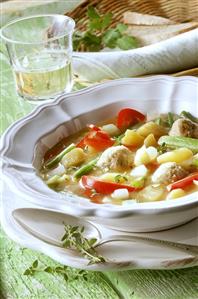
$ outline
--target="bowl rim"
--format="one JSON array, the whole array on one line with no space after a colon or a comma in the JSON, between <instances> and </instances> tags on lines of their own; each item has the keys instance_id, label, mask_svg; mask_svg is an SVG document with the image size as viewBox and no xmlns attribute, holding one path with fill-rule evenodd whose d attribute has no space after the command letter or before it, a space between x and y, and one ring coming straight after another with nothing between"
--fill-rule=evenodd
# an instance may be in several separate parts
<instances>
[{"instance_id":1,"label":"bowl rim","mask_svg":"<svg viewBox=\"0 0 198 299\"><path fill-rule=\"evenodd\" d=\"M184 210L198 205L197 191L193 193L185 196L178 201L165 201L166 205L164 205L164 201L144 203L137 203L130 206L117 206L113 204L102 204L100 205L86 200L86 205L76 205L76 203L67 203L66 206L78 215L89 216L97 216L97 215L110 218L128 216L132 214L149 214L153 213L158 214L173 212L177 210ZM122 83L133 83L140 80L143 81L156 81L163 80L175 83L188 80L192 83L197 85L198 81L198 78L187 76L176 78L164 75L160 75L158 76L154 76L143 78L122 78L94 85L81 90L58 96L53 102L46 102L36 107L28 114L24 117L18 120L9 127L7 129L3 134L1 140L0 154L1 154L3 162L1 168L6 168L6 163L4 163L6 159L6 153L9 149L11 136L16 133L19 128L23 127L23 124L35 117L46 108L52 106L57 106L65 100L76 95L79 95L87 93L96 89L97 90L105 87L112 86ZM28 200L40 206L47 207L52 207L52 202L48 202L43 205L43 198L47 196L39 196L36 198L31 198L31 194L26 194L22 194L21 190L16 190L22 197L26 198L28 196ZM64 203L62 199L60 200L53 205L54 208L61 210L65 210ZM11 181L7 173L4 176L6 182ZM49 200L54 202L54 197Z\"/></svg>"}]
</instances>

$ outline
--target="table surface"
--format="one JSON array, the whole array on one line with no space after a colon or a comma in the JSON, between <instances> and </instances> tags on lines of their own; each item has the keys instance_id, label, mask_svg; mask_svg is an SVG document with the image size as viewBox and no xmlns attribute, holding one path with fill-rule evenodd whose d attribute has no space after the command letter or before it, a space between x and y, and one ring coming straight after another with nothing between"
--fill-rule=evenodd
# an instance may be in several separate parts
<instances>
[{"instance_id":1,"label":"table surface","mask_svg":"<svg viewBox=\"0 0 198 299\"><path fill-rule=\"evenodd\" d=\"M198 282L198 267L195 267L186 269L165 271L159 270L136 270L117 272L88 272L87 276L88 280L81 279L73 280L72 277L74 277L77 270L68 267L68 273L71 278L67 283L61 275L42 272L38 272L33 276L27 276L23 275L24 270L31 265L33 261L37 259L42 267L49 266L55 267L60 265L51 259L43 254L26 248L23 248L9 239L1 229L0 234L0 298L17 298L54 299L59 298L76 299L80 298L89 299L101 298L102 299L130 298L137 299L145 298L184 299L198 298L197 284ZM1 69L0 78L0 95L1 111L0 109L1 122L0 129L2 134L9 125L32 110L34 106L26 102L17 96L11 70L4 56L0 53L0 65ZM70 2L72 6L80 1L66 1ZM57 12L60 12L60 6L53 6L57 8ZM61 10L63 5L63 1L58 1L61 6ZM24 14L28 14L27 10Z\"/></svg>"}]
</instances>

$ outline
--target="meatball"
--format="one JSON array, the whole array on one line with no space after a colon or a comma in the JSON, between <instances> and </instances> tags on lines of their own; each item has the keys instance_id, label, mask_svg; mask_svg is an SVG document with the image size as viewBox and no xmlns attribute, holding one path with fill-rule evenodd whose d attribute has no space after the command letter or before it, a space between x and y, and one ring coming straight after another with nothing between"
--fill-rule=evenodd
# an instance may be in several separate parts
<instances>
[{"instance_id":1,"label":"meatball","mask_svg":"<svg viewBox=\"0 0 198 299\"><path fill-rule=\"evenodd\" d=\"M185 119L179 119L174 122L170 131L169 130L169 135L172 136L181 136L194 138L198 138L198 124L195 123L189 120Z\"/></svg>"},{"instance_id":2,"label":"meatball","mask_svg":"<svg viewBox=\"0 0 198 299\"><path fill-rule=\"evenodd\" d=\"M107 149L103 152L97 163L97 165L98 167L104 169L102 170L107 170L122 171L132 166L132 154L128 148L124 146L115 146Z\"/></svg>"},{"instance_id":3,"label":"meatball","mask_svg":"<svg viewBox=\"0 0 198 299\"><path fill-rule=\"evenodd\" d=\"M179 165L175 162L168 162L160 165L157 170L153 173L152 178L152 182L154 183L158 183L167 184L172 183L183 178L188 175L188 171L186 171L183 167Z\"/></svg>"}]
</instances>

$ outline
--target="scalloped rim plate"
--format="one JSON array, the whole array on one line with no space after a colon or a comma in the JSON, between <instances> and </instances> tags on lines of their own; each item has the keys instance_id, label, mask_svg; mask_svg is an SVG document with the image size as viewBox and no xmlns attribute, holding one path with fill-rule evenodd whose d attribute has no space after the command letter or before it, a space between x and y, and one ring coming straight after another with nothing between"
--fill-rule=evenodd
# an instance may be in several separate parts
<instances>
[{"instance_id":1,"label":"scalloped rim plate","mask_svg":"<svg viewBox=\"0 0 198 299\"><path fill-rule=\"evenodd\" d=\"M186 196L177 201L167 201L136 204L126 207L107 204L100 205L92 203L88 200L74 195L58 193L51 190L45 184L37 175L33 166L38 167L44 152L62 138L84 127L87 122L96 122L102 119L113 116L121 107L125 107L129 105L144 112L152 110L154 106L156 111L179 111L187 109L191 112L198 110L198 79L193 77L174 78L167 76L156 76L144 78L130 78L114 80L100 84L75 92L60 96L54 102L41 104L32 112L9 127L2 137L1 155L2 159L3 178L13 189L16 194L29 201L46 208L51 208L70 213L74 215L94 217L102 217L103 219L144 215L157 215L159 220L159 216L166 213L170 217L174 218L176 213L180 213L180 221L175 221L174 225L181 224L181 213L187 210L195 210L198 203L197 196L197 192ZM195 217L195 212L192 212L183 222L191 219ZM168 227L167 223L160 228ZM65 205L65 199L67 199L67 205ZM148 228L152 230L155 228Z\"/></svg>"},{"instance_id":2,"label":"scalloped rim plate","mask_svg":"<svg viewBox=\"0 0 198 299\"><path fill-rule=\"evenodd\" d=\"M34 237L31 235L17 224L12 216L12 211L17 208L22 208L26 207L31 208L37 208L37 207L17 197L5 183L3 187L2 198L1 223L3 228L9 237L16 242L25 247L42 252L58 262L72 267L89 270L98 271L103 271L107 270L116 271L134 269L175 269L191 267L198 265L198 257L189 255L185 253L173 249L161 248L137 243L119 242L115 242L101 247L99 252L109 259L106 264L101 264L87 265L87 260L81 257L73 252L53 246L47 244ZM142 234L146 236L156 238L182 242L194 245L198 245L198 238L197 231L198 219L190 222L177 228L161 232L145 234ZM95 225L101 232L104 237L108 234L117 234L117 231L107 229L104 227L99 225Z\"/></svg>"}]
</instances>

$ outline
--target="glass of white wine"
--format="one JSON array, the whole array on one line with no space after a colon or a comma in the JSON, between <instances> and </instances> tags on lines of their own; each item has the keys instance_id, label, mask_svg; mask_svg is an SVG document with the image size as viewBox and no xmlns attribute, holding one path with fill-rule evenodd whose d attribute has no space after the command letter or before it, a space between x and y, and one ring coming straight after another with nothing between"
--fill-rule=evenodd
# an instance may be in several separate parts
<instances>
[{"instance_id":1,"label":"glass of white wine","mask_svg":"<svg viewBox=\"0 0 198 299\"><path fill-rule=\"evenodd\" d=\"M50 14L46 15L38 15L17 19L4 26L1 30L1 36L5 43L13 70L18 94L29 101L36 103L39 101L52 99L65 92L70 92L73 84L72 67L72 36L75 26L75 22L70 18L63 15Z\"/></svg>"}]
</instances>

